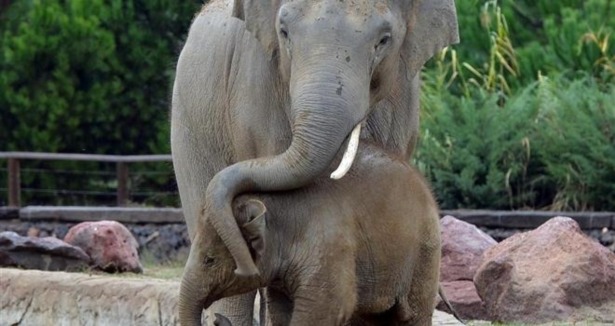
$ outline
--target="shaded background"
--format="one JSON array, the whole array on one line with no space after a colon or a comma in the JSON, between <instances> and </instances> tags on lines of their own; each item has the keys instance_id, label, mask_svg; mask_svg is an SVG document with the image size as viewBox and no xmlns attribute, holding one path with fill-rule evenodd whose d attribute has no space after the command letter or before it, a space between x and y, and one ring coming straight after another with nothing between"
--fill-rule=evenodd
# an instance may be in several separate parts
<instances>
[{"instance_id":1,"label":"shaded background","mask_svg":"<svg viewBox=\"0 0 615 326\"><path fill-rule=\"evenodd\" d=\"M612 0L524 0L512 1L457 0L457 8L462 43L444 51L429 63L423 75L421 142L413 160L431 181L442 208L537 209L564 210L615 210L615 5ZM192 18L202 1L137 0L0 0L0 151L27 151L131 155L169 153L168 113L175 62ZM115 201L115 165L99 163L22 161L22 203L54 205L113 205ZM170 162L131 164L130 190L132 205L179 206ZM0 162L0 206L7 204L7 162Z\"/></svg>"}]
</instances>

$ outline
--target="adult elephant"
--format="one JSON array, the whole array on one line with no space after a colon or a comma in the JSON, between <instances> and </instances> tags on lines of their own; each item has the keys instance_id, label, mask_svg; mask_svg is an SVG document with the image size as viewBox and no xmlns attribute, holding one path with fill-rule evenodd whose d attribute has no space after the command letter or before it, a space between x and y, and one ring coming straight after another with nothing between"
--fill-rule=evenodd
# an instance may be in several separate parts
<instances>
[{"instance_id":1,"label":"adult elephant","mask_svg":"<svg viewBox=\"0 0 615 326\"><path fill-rule=\"evenodd\" d=\"M233 216L231 202L239 194L247 192L280 191L302 187L329 170L352 130L362 124L361 139L368 140L392 153L409 159L418 136L419 72L425 62L440 49L458 40L456 16L453 0L234 0L212 0L195 18L178 62L172 102L171 141L174 167L189 235L193 239L201 216L211 216L212 224L235 260L237 274L246 278L257 277L258 271ZM246 314L245 307L253 295L224 302L220 312L230 317L234 325L250 324L234 315Z\"/></svg>"}]
</instances>

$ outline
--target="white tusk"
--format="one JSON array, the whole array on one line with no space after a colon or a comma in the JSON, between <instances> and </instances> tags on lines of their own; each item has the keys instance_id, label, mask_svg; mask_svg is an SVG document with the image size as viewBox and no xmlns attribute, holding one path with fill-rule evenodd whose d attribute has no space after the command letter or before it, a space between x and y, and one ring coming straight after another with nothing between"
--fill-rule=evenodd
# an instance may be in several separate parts
<instances>
[{"instance_id":1,"label":"white tusk","mask_svg":"<svg viewBox=\"0 0 615 326\"><path fill-rule=\"evenodd\" d=\"M342 178L350 169L355 158L358 149L360 132L361 130L361 123L358 123L356 127L353 130L350 136L347 147L339 166L330 176L331 179L337 180Z\"/></svg>"}]
</instances>

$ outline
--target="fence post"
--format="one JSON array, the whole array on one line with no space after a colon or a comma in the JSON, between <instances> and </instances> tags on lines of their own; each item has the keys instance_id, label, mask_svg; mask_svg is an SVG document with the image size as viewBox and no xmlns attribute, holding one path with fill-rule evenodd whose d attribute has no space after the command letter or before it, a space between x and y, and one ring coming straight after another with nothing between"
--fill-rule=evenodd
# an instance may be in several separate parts
<instances>
[{"instance_id":1,"label":"fence post","mask_svg":"<svg viewBox=\"0 0 615 326\"><path fill-rule=\"evenodd\" d=\"M18 158L9 158L8 161L8 203L9 207L20 207L20 166Z\"/></svg>"},{"instance_id":2,"label":"fence post","mask_svg":"<svg viewBox=\"0 0 615 326\"><path fill-rule=\"evenodd\" d=\"M128 183L129 173L127 163L123 162L117 162L117 206L126 206L128 198Z\"/></svg>"}]
</instances>

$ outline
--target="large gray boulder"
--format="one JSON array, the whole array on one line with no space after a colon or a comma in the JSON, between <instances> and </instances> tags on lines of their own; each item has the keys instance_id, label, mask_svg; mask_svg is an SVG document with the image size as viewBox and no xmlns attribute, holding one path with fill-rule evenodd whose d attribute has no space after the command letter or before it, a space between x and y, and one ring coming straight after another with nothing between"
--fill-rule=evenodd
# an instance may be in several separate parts
<instances>
[{"instance_id":1,"label":"large gray boulder","mask_svg":"<svg viewBox=\"0 0 615 326\"><path fill-rule=\"evenodd\" d=\"M21 236L14 232L10 231L0 232L0 266L5 267L19 267L27 269L34 269L50 271L78 271L86 269L90 258L83 250L78 247L68 244L63 241L53 237L44 237L42 238Z\"/></svg>"},{"instance_id":2,"label":"large gray boulder","mask_svg":"<svg viewBox=\"0 0 615 326\"><path fill-rule=\"evenodd\" d=\"M506 322L542 323L556 321L574 322L592 320L607 323L615 323L615 255L606 248L584 234L576 222L568 217L555 217L534 230L512 236L486 251L483 262L474 278L474 282L492 320Z\"/></svg>"}]
</instances>

